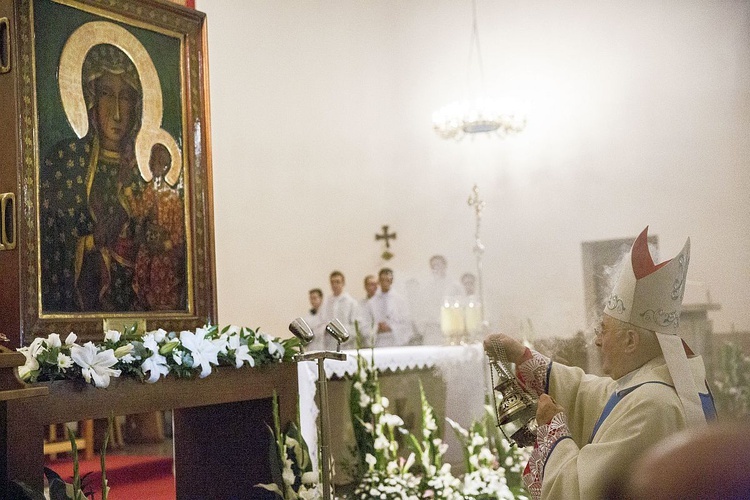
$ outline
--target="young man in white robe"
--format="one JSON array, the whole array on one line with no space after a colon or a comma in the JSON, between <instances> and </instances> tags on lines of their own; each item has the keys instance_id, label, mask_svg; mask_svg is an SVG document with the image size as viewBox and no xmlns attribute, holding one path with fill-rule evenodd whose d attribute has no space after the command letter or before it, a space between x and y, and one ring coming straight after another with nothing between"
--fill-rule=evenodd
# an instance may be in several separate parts
<instances>
[{"instance_id":1,"label":"young man in white robe","mask_svg":"<svg viewBox=\"0 0 750 500\"><path fill-rule=\"evenodd\" d=\"M485 348L490 355L500 356L497 343L501 343L510 361L516 364L518 378L528 390L538 395L536 442L529 462L524 472L524 481L533 499L601 499L603 486L615 475L620 474L646 449L665 437L690 426L698 426L715 417L715 406L705 381L705 369L701 356L694 356L678 335L678 325L689 258L689 239L679 254L669 261L655 265L648 249L646 228L635 241L605 307L602 323L595 342L600 351L603 377L585 374L581 369L552 362L544 356L525 347L518 341L502 334L490 335L485 340Z\"/></svg>"},{"instance_id":2,"label":"young man in white robe","mask_svg":"<svg viewBox=\"0 0 750 500\"><path fill-rule=\"evenodd\" d=\"M368 302L369 307L375 324L374 343L375 347L390 347L407 345L413 334L413 325L407 300L392 289L393 279L393 271L388 268L382 268L378 275L380 289Z\"/></svg>"},{"instance_id":3,"label":"young man in white robe","mask_svg":"<svg viewBox=\"0 0 750 500\"><path fill-rule=\"evenodd\" d=\"M347 330L350 340L344 344L347 348L354 345L355 329L355 322L358 309L358 303L349 293L344 290L346 282L342 272L334 270L329 277L332 294L326 298L322 306L322 317L323 327L335 319L338 319ZM332 337L323 333L324 348L327 350L336 350L337 346L336 340Z\"/></svg>"},{"instance_id":4,"label":"young man in white robe","mask_svg":"<svg viewBox=\"0 0 750 500\"><path fill-rule=\"evenodd\" d=\"M375 346L375 320L373 313L368 304L370 299L375 296L379 288L378 278L373 275L367 275L364 279L364 283L365 297L358 302L357 317L357 321L361 338L361 348L367 348Z\"/></svg>"},{"instance_id":5,"label":"young man in white robe","mask_svg":"<svg viewBox=\"0 0 750 500\"><path fill-rule=\"evenodd\" d=\"M314 338L307 346L307 350L325 350L324 336L325 334L324 330L325 326L322 309L323 299L323 294L322 290L318 288L309 290L310 310L302 317L309 326L314 334Z\"/></svg>"}]
</instances>

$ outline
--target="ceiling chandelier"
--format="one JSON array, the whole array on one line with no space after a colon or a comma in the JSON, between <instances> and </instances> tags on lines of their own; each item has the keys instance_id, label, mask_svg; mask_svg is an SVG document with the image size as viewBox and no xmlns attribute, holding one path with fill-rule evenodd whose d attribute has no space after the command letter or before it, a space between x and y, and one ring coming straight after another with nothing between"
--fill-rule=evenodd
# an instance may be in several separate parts
<instances>
[{"instance_id":1,"label":"ceiling chandelier","mask_svg":"<svg viewBox=\"0 0 750 500\"><path fill-rule=\"evenodd\" d=\"M467 76L471 87L472 62L476 51L476 62L478 67L480 92L474 91L475 97L451 103L442 107L433 113L432 119L434 131L442 138L461 140L465 135L484 133L497 135L503 137L520 132L525 128L526 122L525 117L503 111L498 102L483 95L484 77L478 30L476 0L472 0L472 10L473 18Z\"/></svg>"}]
</instances>

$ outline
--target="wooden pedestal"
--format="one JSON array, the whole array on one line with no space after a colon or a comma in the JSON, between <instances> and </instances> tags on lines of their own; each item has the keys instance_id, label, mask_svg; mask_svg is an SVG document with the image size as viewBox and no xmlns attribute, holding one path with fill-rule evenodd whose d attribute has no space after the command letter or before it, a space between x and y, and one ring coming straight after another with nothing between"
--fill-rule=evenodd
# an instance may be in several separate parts
<instances>
[{"instance_id":1,"label":"wooden pedestal","mask_svg":"<svg viewBox=\"0 0 750 500\"><path fill-rule=\"evenodd\" d=\"M253 499L274 498L254 484L272 482L268 459L271 437L268 426L273 426L272 399L275 390L278 395L281 426L296 420L298 395L297 364L284 363L258 368L221 367L205 379L183 380L168 378L154 384L146 384L131 380L114 380L108 389L98 389L90 385L65 381L42 383L14 390L0 390L0 499L10 498L8 485L11 480L20 480L34 488L41 488L43 483L43 443L45 426L54 423L153 411L173 410L175 478L177 498L192 500L212 498Z\"/></svg>"}]
</instances>

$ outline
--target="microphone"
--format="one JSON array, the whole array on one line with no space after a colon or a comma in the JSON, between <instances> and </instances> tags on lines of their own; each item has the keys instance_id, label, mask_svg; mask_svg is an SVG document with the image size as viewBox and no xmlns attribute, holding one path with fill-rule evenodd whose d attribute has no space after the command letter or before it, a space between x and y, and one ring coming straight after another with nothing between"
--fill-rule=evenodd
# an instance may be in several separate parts
<instances>
[{"instance_id":1,"label":"microphone","mask_svg":"<svg viewBox=\"0 0 750 500\"><path fill-rule=\"evenodd\" d=\"M314 335L312 330L302 317L298 317L290 323L289 328L290 332L296 337L300 340L303 345L307 345L314 339Z\"/></svg>"},{"instance_id":2,"label":"microphone","mask_svg":"<svg viewBox=\"0 0 750 500\"><path fill-rule=\"evenodd\" d=\"M336 318L335 318L325 326L325 331L336 339L338 343L343 343L349 340L349 334L345 326Z\"/></svg>"}]
</instances>

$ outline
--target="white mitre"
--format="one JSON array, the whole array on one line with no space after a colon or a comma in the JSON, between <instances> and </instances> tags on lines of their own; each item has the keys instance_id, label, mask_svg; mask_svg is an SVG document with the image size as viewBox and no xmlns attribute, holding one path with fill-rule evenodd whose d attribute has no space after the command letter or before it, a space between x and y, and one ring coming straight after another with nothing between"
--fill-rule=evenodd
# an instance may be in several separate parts
<instances>
[{"instance_id":1,"label":"white mitre","mask_svg":"<svg viewBox=\"0 0 750 500\"><path fill-rule=\"evenodd\" d=\"M706 421L692 373L688 365L686 353L678 329L689 261L690 242L689 237L681 252L672 259L659 264L654 264L648 246L647 226L634 242L629 255L624 261L617 281L604 307L604 313L621 321L656 332L657 337L666 361L672 379L690 424L700 424Z\"/></svg>"}]
</instances>

